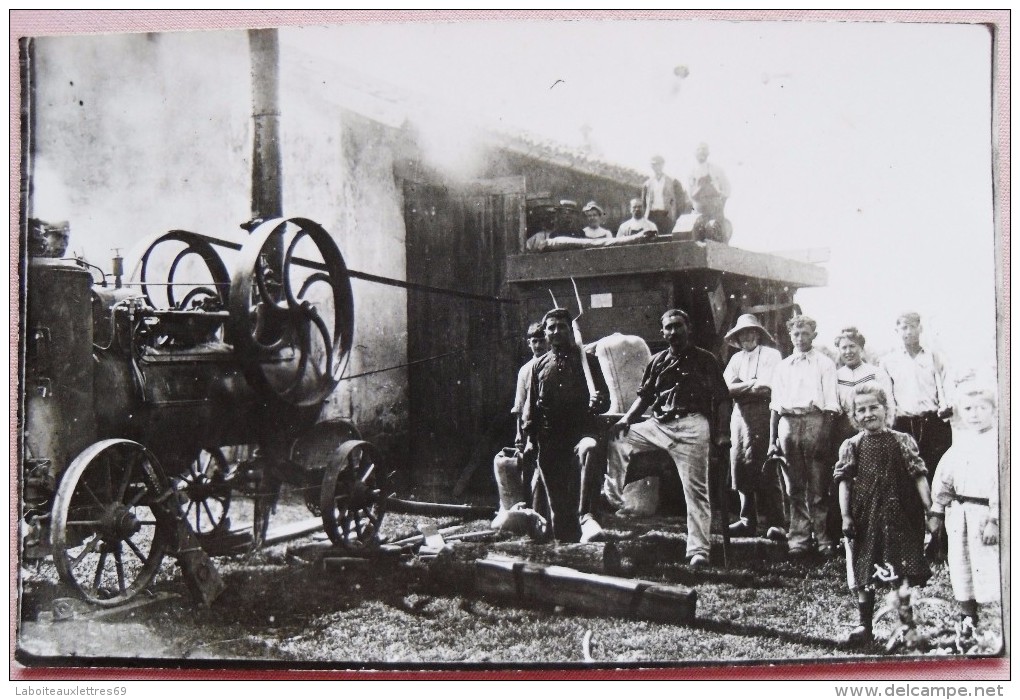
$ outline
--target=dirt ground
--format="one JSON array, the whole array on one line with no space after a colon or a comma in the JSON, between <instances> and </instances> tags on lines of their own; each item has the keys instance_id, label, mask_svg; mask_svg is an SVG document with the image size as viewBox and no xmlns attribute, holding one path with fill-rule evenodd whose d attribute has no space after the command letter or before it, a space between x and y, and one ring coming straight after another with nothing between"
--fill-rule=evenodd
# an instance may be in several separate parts
<instances>
[{"instance_id":1,"label":"dirt ground","mask_svg":"<svg viewBox=\"0 0 1020 700\"><path fill-rule=\"evenodd\" d=\"M472 560L492 552L522 556L533 549L526 539L501 538L457 546L439 559L388 556L326 568L320 558L308 553L325 540L321 533L252 553L214 559L228 588L210 608L197 607L190 599L172 560L167 559L149 592L125 609L98 612L75 600L58 582L51 563L22 570L17 660L26 665L200 666L315 668L474 668L566 666L627 667L806 661L838 663L886 655L886 642L899 625L894 614L876 623L877 642L863 648L845 648L840 640L857 622L856 602L846 588L844 560L790 563L768 542L732 548L728 567L714 551L712 567L696 572L683 564L682 521L671 518L606 521L607 544L535 548L529 559L545 564L563 564L594 573L624 574L648 581L679 584L697 590L697 620L690 626L619 617L601 617L553 605L525 605L482 597L474 590ZM954 611L946 568L939 565L914 608L921 638L915 650L899 643L892 654L930 657L954 651ZM462 531L482 530L489 524L387 514L381 534L390 540L416 534L420 524L462 525ZM990 653L1002 642L1001 609L983 609L975 652ZM273 521L274 526L310 517L297 498L285 499ZM235 506L234 522L244 522L244 505ZM639 542L641 556L618 556L632 551Z\"/></svg>"}]
</instances>

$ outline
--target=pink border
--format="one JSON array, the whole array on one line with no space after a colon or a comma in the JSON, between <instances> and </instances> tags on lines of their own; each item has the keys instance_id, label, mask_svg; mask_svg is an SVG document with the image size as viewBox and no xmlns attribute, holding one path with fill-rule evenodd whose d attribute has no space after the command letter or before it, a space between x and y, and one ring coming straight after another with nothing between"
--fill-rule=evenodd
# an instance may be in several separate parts
<instances>
[{"instance_id":1,"label":"pink border","mask_svg":"<svg viewBox=\"0 0 1020 700\"><path fill-rule=\"evenodd\" d=\"M94 33L216 30L322 24L489 20L512 21L572 19L655 20L831 21L989 24L995 32L993 65L994 89L993 125L995 140L993 156L996 222L999 233L997 306L999 311L1000 390L1008 426L1010 348L1009 335L1010 307L1006 301L1010 287L1010 102L1010 10L956 11L836 10L731 11L725 10L545 11L523 10L396 11L378 10L337 11L219 10L126 11L10 10L10 184L11 264L10 309L18 308L19 288L17 242L20 163L18 38L28 36ZM611 680L636 679L763 680L894 679L969 680L1010 678L1010 658L970 660L908 660L846 664L795 664L780 666L739 666L609 670L431 671L331 671L91 668L25 668L12 659L16 643L15 619L12 615L10 633L10 679L23 681L58 679L105 680L201 680L417 679L422 680L514 679ZM17 383L12 381L9 394L11 411L10 444L17 445L17 426L13 418L18 405ZM12 376L17 376L18 319L12 315L10 322ZM11 611L17 607L17 569L13 558L10 573ZM10 552L17 552L18 519L13 511L10 516ZM11 503L17 503L15 484L11 481ZM1009 640L1009 608L1006 604L1006 636Z\"/></svg>"}]
</instances>

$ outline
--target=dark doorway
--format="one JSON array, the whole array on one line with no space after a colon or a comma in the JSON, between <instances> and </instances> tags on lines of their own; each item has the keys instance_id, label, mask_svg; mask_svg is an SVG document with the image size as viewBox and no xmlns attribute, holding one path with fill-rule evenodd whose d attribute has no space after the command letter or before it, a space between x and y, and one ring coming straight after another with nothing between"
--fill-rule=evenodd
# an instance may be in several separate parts
<instances>
[{"instance_id":1,"label":"dark doorway","mask_svg":"<svg viewBox=\"0 0 1020 700\"><path fill-rule=\"evenodd\" d=\"M508 251L516 251L521 234L525 199L524 178L503 178L453 186L404 181L404 192L408 282L492 297L486 300L461 298L442 293L408 290L409 409L413 482L430 497L459 495L470 486L488 483L492 455L512 437L511 409L518 366L526 359L520 339L524 334L516 305L494 300L510 296L505 279L505 259Z\"/></svg>"}]
</instances>

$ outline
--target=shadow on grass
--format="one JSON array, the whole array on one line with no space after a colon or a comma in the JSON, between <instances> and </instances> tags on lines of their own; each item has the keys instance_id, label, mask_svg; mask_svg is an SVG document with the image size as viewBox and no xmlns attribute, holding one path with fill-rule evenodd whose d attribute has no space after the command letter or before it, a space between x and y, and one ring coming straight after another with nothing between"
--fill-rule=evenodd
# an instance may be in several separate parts
<instances>
[{"instance_id":1,"label":"shadow on grass","mask_svg":"<svg viewBox=\"0 0 1020 700\"><path fill-rule=\"evenodd\" d=\"M856 652L861 653L868 650L862 649L849 649L838 640L820 637L800 632L790 632L776 629L762 625L739 623L727 621L699 618L690 627L720 634L749 637L774 639L780 642L814 647L831 651Z\"/></svg>"}]
</instances>

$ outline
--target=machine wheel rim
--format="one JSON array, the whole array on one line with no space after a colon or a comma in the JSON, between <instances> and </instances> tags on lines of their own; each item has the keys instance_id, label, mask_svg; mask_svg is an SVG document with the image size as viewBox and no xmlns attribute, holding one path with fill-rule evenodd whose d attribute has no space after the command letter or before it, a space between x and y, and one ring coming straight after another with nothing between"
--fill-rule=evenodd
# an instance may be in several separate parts
<instances>
[{"instance_id":1,"label":"machine wheel rim","mask_svg":"<svg viewBox=\"0 0 1020 700\"><path fill-rule=\"evenodd\" d=\"M378 544L380 530L385 513L387 481L376 458L375 449L369 442L358 440L351 440L343 443L331 460L323 476L320 501L321 515L326 533L335 545L347 548L364 548Z\"/></svg>"},{"instance_id":2,"label":"machine wheel rim","mask_svg":"<svg viewBox=\"0 0 1020 700\"><path fill-rule=\"evenodd\" d=\"M185 472L174 478L174 487L188 498L184 507L184 516L194 532L200 536L207 537L222 532L229 524L228 515L231 503L232 488L226 478L229 466L220 448L201 449Z\"/></svg>"},{"instance_id":3,"label":"machine wheel rim","mask_svg":"<svg viewBox=\"0 0 1020 700\"><path fill-rule=\"evenodd\" d=\"M104 607L113 607L128 601L150 585L159 569L167 549L168 533L172 523L164 516L159 516L149 507L165 488L166 481L156 458L143 446L133 441L116 439L98 442L83 451L71 464L62 476L52 508L51 541L54 562L61 579L89 602Z\"/></svg>"},{"instance_id":4,"label":"machine wheel rim","mask_svg":"<svg viewBox=\"0 0 1020 700\"><path fill-rule=\"evenodd\" d=\"M292 405L307 406L318 404L330 394L338 383L353 342L353 300L347 268L336 242L320 225L308 219L271 219L258 226L243 247L235 264L230 291L229 336L237 351L247 379L256 387ZM281 270L274 270L267 257L278 245L282 251ZM320 261L302 259L299 243L306 244L305 252L321 257ZM321 268L302 277L295 269L307 271ZM285 349L293 353L282 363Z\"/></svg>"}]
</instances>

